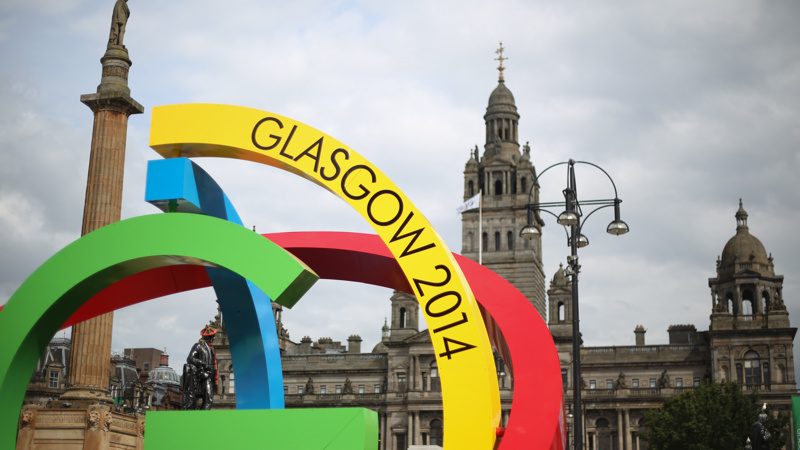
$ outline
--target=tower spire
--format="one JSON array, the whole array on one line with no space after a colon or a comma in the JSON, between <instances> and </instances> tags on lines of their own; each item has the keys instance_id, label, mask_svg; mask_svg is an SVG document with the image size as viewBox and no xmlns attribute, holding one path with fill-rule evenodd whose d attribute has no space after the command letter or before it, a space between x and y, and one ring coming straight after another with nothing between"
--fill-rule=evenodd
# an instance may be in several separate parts
<instances>
[{"instance_id":1,"label":"tower spire","mask_svg":"<svg viewBox=\"0 0 800 450\"><path fill-rule=\"evenodd\" d=\"M501 40L498 46L500 47L494 52L499 55L495 60L499 61L498 72L499 70L499 82L504 82L504 76L503 71L506 69L503 65L503 61L508 59L507 57L503 57L504 48Z\"/></svg>"}]
</instances>

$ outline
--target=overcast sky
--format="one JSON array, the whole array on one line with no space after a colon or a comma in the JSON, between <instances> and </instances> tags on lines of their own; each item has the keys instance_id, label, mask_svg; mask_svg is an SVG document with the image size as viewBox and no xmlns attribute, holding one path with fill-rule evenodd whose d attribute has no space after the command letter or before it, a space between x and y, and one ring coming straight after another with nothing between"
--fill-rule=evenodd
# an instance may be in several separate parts
<instances>
[{"instance_id":1,"label":"overcast sky","mask_svg":"<svg viewBox=\"0 0 800 450\"><path fill-rule=\"evenodd\" d=\"M521 145L528 140L537 170L570 158L600 164L615 180L630 233L619 238L604 233L612 212L600 210L583 228L592 245L581 250L581 328L587 345L633 345L635 325L644 324L648 344L666 343L669 324L693 324L700 330L708 330L711 301L708 279L715 276L715 260L735 231L734 214L742 197L752 232L774 256L776 274L785 275L784 296L794 326L800 322L800 193L797 175L800 169L800 3L796 1L612 2L454 1L355 2L327 1L261 2L247 0L132 2L125 42L133 62L129 83L133 97L147 108L145 114L130 117L125 172L123 218L158 212L143 200L146 161L160 157L147 146L152 107L169 103L208 102L246 106L286 115L334 136L381 168L425 214L455 253L461 250L461 222L454 209L463 201L463 170L472 148L485 145L483 115L498 76L495 50L501 40L506 49L506 84L517 99ZM5 303L28 275L57 251L80 236L93 115L78 97L97 90L114 1L5 0L0 5L0 304ZM356 212L324 189L275 168L238 161L203 159L196 161L221 183L246 223L261 233L306 230L373 232ZM367 351L378 342L391 291L359 284L321 281L284 319L292 339L328 337L345 342L349 334L361 334ZM213 290L204 290L116 311L113 347L166 347L177 368L204 324L216 314ZM546 215L543 254L548 281L569 252L563 231ZM611 197L608 181L580 166L577 175L581 199ZM541 179L541 201L560 200L566 172L554 169Z\"/></svg>"}]
</instances>

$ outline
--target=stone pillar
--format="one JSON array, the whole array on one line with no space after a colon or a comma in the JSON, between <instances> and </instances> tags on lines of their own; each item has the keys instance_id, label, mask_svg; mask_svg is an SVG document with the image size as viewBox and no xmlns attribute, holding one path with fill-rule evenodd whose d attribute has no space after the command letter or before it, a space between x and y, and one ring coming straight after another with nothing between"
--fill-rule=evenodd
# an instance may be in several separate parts
<instances>
[{"instance_id":1,"label":"stone pillar","mask_svg":"<svg viewBox=\"0 0 800 450\"><path fill-rule=\"evenodd\" d=\"M413 412L409 411L408 413L407 428L407 445L413 445L414 443L413 437L415 433L414 427Z\"/></svg>"},{"instance_id":2,"label":"stone pillar","mask_svg":"<svg viewBox=\"0 0 800 450\"><path fill-rule=\"evenodd\" d=\"M617 413L618 447L620 449L624 449L623 444L624 446L624 427L622 410L618 408Z\"/></svg>"},{"instance_id":3,"label":"stone pillar","mask_svg":"<svg viewBox=\"0 0 800 450\"><path fill-rule=\"evenodd\" d=\"M414 364L415 390L421 391L423 387L421 377L422 379L421 373L421 369L418 355L414 355Z\"/></svg>"},{"instance_id":4,"label":"stone pillar","mask_svg":"<svg viewBox=\"0 0 800 450\"><path fill-rule=\"evenodd\" d=\"M143 113L144 107L130 97L130 90L127 85L128 73L131 63L126 48L110 44L102 60L102 78L96 94L81 95L81 101L93 110L94 118L82 231L83 235L120 219L128 116ZM75 325L72 331L71 356L67 383L68 388L62 399L71 401L74 406L88 406L108 393L111 351L111 339L113 324L113 312Z\"/></svg>"},{"instance_id":5,"label":"stone pillar","mask_svg":"<svg viewBox=\"0 0 800 450\"><path fill-rule=\"evenodd\" d=\"M626 449L633 450L632 441L632 435L630 427L630 410L625 408L624 412L625 434Z\"/></svg>"},{"instance_id":6,"label":"stone pillar","mask_svg":"<svg viewBox=\"0 0 800 450\"><path fill-rule=\"evenodd\" d=\"M414 444L422 444L421 438L420 427L420 416L419 418L420 412L418 411L417 410L414 414Z\"/></svg>"}]
</instances>

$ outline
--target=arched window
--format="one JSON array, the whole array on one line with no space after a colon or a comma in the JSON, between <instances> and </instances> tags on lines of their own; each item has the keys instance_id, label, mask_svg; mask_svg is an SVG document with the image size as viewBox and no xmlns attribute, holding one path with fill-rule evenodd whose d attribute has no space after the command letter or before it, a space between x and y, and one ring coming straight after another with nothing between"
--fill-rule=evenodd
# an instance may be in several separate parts
<instances>
[{"instance_id":1,"label":"arched window","mask_svg":"<svg viewBox=\"0 0 800 450\"><path fill-rule=\"evenodd\" d=\"M762 312L765 313L769 311L770 299L769 291L765 290L762 293Z\"/></svg>"},{"instance_id":2,"label":"arched window","mask_svg":"<svg viewBox=\"0 0 800 450\"><path fill-rule=\"evenodd\" d=\"M610 430L610 425L609 421L604 418L601 418L596 421L597 445L597 450L613 450L613 443L612 434Z\"/></svg>"},{"instance_id":3,"label":"arched window","mask_svg":"<svg viewBox=\"0 0 800 450\"><path fill-rule=\"evenodd\" d=\"M639 445L638 448L640 450L647 450L648 446L648 442L638 437L639 436L647 433L647 422L645 418L641 418L638 423L638 430L637 439Z\"/></svg>"},{"instance_id":4,"label":"arched window","mask_svg":"<svg viewBox=\"0 0 800 450\"><path fill-rule=\"evenodd\" d=\"M495 196L499 196L503 194L503 185L501 180L496 180L494 184L494 194Z\"/></svg>"},{"instance_id":5,"label":"arched window","mask_svg":"<svg viewBox=\"0 0 800 450\"><path fill-rule=\"evenodd\" d=\"M755 314L756 312L753 294L751 290L748 289L743 291L742 296L742 315L746 316Z\"/></svg>"},{"instance_id":6,"label":"arched window","mask_svg":"<svg viewBox=\"0 0 800 450\"><path fill-rule=\"evenodd\" d=\"M473 180L469 180L468 183L468 195L470 198L474 196L475 195L474 190L474 182Z\"/></svg>"},{"instance_id":7,"label":"arched window","mask_svg":"<svg viewBox=\"0 0 800 450\"><path fill-rule=\"evenodd\" d=\"M482 237L482 250L484 251L488 251L488 234L487 232L483 232Z\"/></svg>"},{"instance_id":8,"label":"arched window","mask_svg":"<svg viewBox=\"0 0 800 450\"><path fill-rule=\"evenodd\" d=\"M738 315L738 311L736 305L737 304L733 301L733 297L732 293L728 292L726 295L726 303L728 306L728 310L731 314L735 316Z\"/></svg>"},{"instance_id":9,"label":"arched window","mask_svg":"<svg viewBox=\"0 0 800 450\"><path fill-rule=\"evenodd\" d=\"M443 446L443 423L440 419L435 419L430 422L430 445L434 445Z\"/></svg>"},{"instance_id":10,"label":"arched window","mask_svg":"<svg viewBox=\"0 0 800 450\"><path fill-rule=\"evenodd\" d=\"M565 322L565 314L566 310L565 305L563 302L559 302L557 306L557 318L558 322Z\"/></svg>"},{"instance_id":11,"label":"arched window","mask_svg":"<svg viewBox=\"0 0 800 450\"><path fill-rule=\"evenodd\" d=\"M520 181L521 185L521 193L523 193L523 194L527 193L527 181L526 177L521 177Z\"/></svg>"},{"instance_id":12,"label":"arched window","mask_svg":"<svg viewBox=\"0 0 800 450\"><path fill-rule=\"evenodd\" d=\"M743 363L737 364L737 375L739 378L739 382L748 385L758 385L762 384L763 376L762 369L763 371L762 365L759 359L759 354L752 350L745 353ZM743 379L741 372L743 369ZM766 368L768 372L768 366Z\"/></svg>"},{"instance_id":13,"label":"arched window","mask_svg":"<svg viewBox=\"0 0 800 450\"><path fill-rule=\"evenodd\" d=\"M514 234L512 231L508 231L507 234L507 242L508 250L513 250L514 248Z\"/></svg>"},{"instance_id":14,"label":"arched window","mask_svg":"<svg viewBox=\"0 0 800 450\"><path fill-rule=\"evenodd\" d=\"M500 251L501 245L500 232L495 232L494 235L494 239L495 241L494 246L494 250L496 251Z\"/></svg>"},{"instance_id":15,"label":"arched window","mask_svg":"<svg viewBox=\"0 0 800 450\"><path fill-rule=\"evenodd\" d=\"M406 326L406 309L402 307L401 307L399 311L399 327L401 328L405 328Z\"/></svg>"},{"instance_id":16,"label":"arched window","mask_svg":"<svg viewBox=\"0 0 800 450\"><path fill-rule=\"evenodd\" d=\"M472 231L468 232L467 245L467 249L464 250L466 251L474 251L475 247L474 239L474 235Z\"/></svg>"}]
</instances>

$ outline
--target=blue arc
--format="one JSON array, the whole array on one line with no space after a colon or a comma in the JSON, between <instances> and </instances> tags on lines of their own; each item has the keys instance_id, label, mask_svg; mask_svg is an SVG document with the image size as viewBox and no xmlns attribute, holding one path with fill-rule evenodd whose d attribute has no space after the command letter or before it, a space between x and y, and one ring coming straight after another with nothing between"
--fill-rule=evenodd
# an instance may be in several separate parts
<instances>
[{"instance_id":1,"label":"blue arc","mask_svg":"<svg viewBox=\"0 0 800 450\"><path fill-rule=\"evenodd\" d=\"M236 395L236 409L284 409L284 400L282 370L278 337L270 298L264 292L242 276L228 270L206 267L207 272L214 288L226 325L232 359L235 363ZM148 161L145 199L163 211L201 214L223 219L244 226L236 210L222 189L210 175L187 157Z\"/></svg>"}]
</instances>

